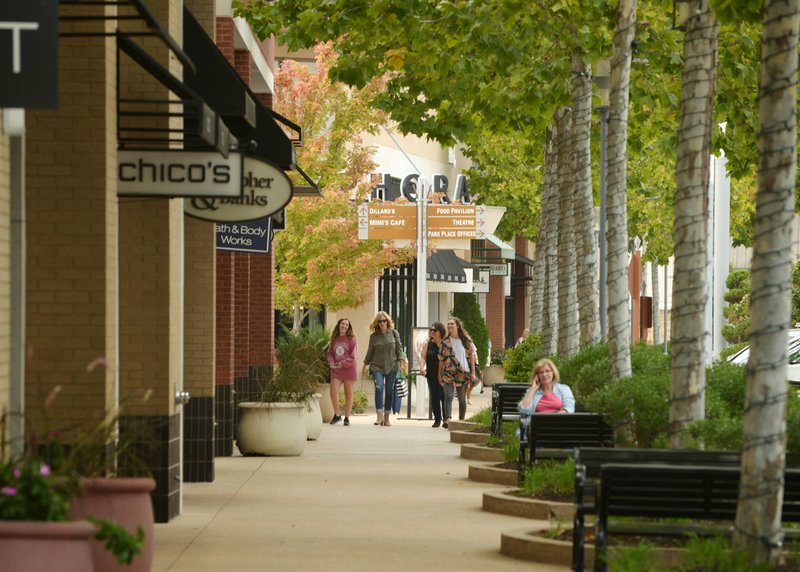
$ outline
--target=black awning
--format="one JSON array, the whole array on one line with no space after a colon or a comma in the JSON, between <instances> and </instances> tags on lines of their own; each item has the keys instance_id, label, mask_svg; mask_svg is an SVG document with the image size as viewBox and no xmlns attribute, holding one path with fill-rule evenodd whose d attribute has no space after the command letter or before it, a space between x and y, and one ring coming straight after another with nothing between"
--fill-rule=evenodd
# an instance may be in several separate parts
<instances>
[{"instance_id":1,"label":"black awning","mask_svg":"<svg viewBox=\"0 0 800 572\"><path fill-rule=\"evenodd\" d=\"M194 17L188 9L184 6L183 46L188 55L197 65L196 72L188 71L184 74L184 82L199 94L230 126L232 122L240 122L252 128L256 127L256 102L237 73Z\"/></svg>"},{"instance_id":2,"label":"black awning","mask_svg":"<svg viewBox=\"0 0 800 572\"><path fill-rule=\"evenodd\" d=\"M447 250L433 252L431 256L427 258L426 268L427 280L442 282L446 282L467 283L466 274L461 259L458 258L453 251Z\"/></svg>"},{"instance_id":3,"label":"black awning","mask_svg":"<svg viewBox=\"0 0 800 572\"><path fill-rule=\"evenodd\" d=\"M293 143L276 121L275 114L259 100L241 78L227 59L185 6L184 9L184 49L197 66L197 73L185 73L185 83L197 92L222 118L247 154L273 164L284 170L289 170L295 167L295 156ZM299 131L299 127L292 124L286 126Z\"/></svg>"}]
</instances>

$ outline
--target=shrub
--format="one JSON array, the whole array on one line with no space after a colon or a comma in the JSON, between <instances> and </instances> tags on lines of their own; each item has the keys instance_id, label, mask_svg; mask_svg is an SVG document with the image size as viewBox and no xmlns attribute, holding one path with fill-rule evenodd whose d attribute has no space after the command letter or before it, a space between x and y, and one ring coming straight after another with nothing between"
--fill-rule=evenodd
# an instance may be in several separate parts
<instances>
[{"instance_id":1,"label":"shrub","mask_svg":"<svg viewBox=\"0 0 800 572\"><path fill-rule=\"evenodd\" d=\"M554 361L558 367L561 379L565 384L569 385L578 401L584 401L596 391L611 381L611 375L610 356L607 344L599 343L581 349L576 355L566 358L555 357Z\"/></svg>"},{"instance_id":2,"label":"shrub","mask_svg":"<svg viewBox=\"0 0 800 572\"><path fill-rule=\"evenodd\" d=\"M541 351L541 334L537 333L528 335L525 339L519 346L508 350L506 360L504 363L504 374L506 382L513 382L522 383L529 382L533 367L538 360L544 357Z\"/></svg>"},{"instance_id":3,"label":"shrub","mask_svg":"<svg viewBox=\"0 0 800 572\"><path fill-rule=\"evenodd\" d=\"M589 410L604 414L607 420L614 428L615 441L620 445L625 446L648 448L653 446L659 436L666 431L668 424L669 369L663 371L636 373L630 377L615 381L598 390L586 400L586 404Z\"/></svg>"},{"instance_id":4,"label":"shrub","mask_svg":"<svg viewBox=\"0 0 800 572\"><path fill-rule=\"evenodd\" d=\"M457 317L461 320L464 327L472 338L478 353L478 362L481 367L485 367L488 363L489 351L489 332L479 306L476 296L471 293L456 293L452 315Z\"/></svg>"},{"instance_id":5,"label":"shrub","mask_svg":"<svg viewBox=\"0 0 800 572\"><path fill-rule=\"evenodd\" d=\"M731 272L726 279L726 285L728 289L722 298L730 304L723 309L723 314L729 323L722 327L722 336L730 343L735 344L747 341L750 318L749 300L750 296L750 271L745 269L739 269Z\"/></svg>"},{"instance_id":6,"label":"shrub","mask_svg":"<svg viewBox=\"0 0 800 572\"><path fill-rule=\"evenodd\" d=\"M353 414L359 414L367 412L368 398L365 392L359 389L354 389L352 411ZM345 407L345 396L343 391L340 391L339 396L339 407L342 412Z\"/></svg>"}]
</instances>

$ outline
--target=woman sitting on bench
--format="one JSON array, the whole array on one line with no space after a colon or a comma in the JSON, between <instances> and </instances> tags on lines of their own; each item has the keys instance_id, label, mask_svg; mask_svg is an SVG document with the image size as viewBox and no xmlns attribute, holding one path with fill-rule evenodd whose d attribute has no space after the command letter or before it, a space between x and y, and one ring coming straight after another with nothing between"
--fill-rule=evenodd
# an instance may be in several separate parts
<instances>
[{"instance_id":1,"label":"woman sitting on bench","mask_svg":"<svg viewBox=\"0 0 800 572\"><path fill-rule=\"evenodd\" d=\"M531 379L531 386L527 391L523 399L519 402L518 407L521 417L528 417L534 413L574 413L575 407L575 400L571 389L566 385L559 382L559 372L551 360L545 358L539 360L534 367Z\"/></svg>"}]
</instances>

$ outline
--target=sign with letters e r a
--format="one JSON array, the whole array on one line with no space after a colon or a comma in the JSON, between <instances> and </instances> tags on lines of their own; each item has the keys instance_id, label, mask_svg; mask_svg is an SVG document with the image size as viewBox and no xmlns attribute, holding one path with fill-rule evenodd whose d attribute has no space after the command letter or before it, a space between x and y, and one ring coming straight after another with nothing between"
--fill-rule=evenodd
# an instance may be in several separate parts
<instances>
[{"instance_id":1,"label":"sign with letters e r a","mask_svg":"<svg viewBox=\"0 0 800 572\"><path fill-rule=\"evenodd\" d=\"M58 104L58 0L2 0L0 4L0 87L0 108L56 108Z\"/></svg>"}]
</instances>

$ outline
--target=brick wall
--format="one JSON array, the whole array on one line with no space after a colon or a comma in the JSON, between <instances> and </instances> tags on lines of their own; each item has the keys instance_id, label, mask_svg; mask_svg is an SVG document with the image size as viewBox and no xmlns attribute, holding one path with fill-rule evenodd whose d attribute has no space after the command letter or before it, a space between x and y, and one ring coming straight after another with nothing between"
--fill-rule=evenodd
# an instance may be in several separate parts
<instances>
[{"instance_id":1,"label":"brick wall","mask_svg":"<svg viewBox=\"0 0 800 572\"><path fill-rule=\"evenodd\" d=\"M492 349L501 349L505 347L505 297L504 292L503 277L493 275L490 279L490 290L486 295L486 320L492 342Z\"/></svg>"},{"instance_id":2,"label":"brick wall","mask_svg":"<svg viewBox=\"0 0 800 572\"><path fill-rule=\"evenodd\" d=\"M213 39L216 33L215 18L215 11L214 0L184 0L184 4L209 36Z\"/></svg>"},{"instance_id":3,"label":"brick wall","mask_svg":"<svg viewBox=\"0 0 800 572\"><path fill-rule=\"evenodd\" d=\"M234 33L234 27L233 20L228 17L216 17L216 43L219 49L228 60L231 65L235 66L234 47L233 43Z\"/></svg>"},{"instance_id":4,"label":"brick wall","mask_svg":"<svg viewBox=\"0 0 800 572\"><path fill-rule=\"evenodd\" d=\"M184 290L185 294L184 323L184 389L198 397L210 397L214 395L215 307L215 224L186 217L184 221L185 242L184 269Z\"/></svg>"},{"instance_id":5,"label":"brick wall","mask_svg":"<svg viewBox=\"0 0 800 572\"><path fill-rule=\"evenodd\" d=\"M95 418L113 405L117 366L117 312L116 189L115 84L116 52L113 39L95 38L60 39L58 110L28 110L27 117L26 197L27 201L26 347L29 357L26 369L26 418L36 427L57 428ZM41 404L56 384L62 389L45 419ZM102 357L106 364L87 372L87 365Z\"/></svg>"}]
</instances>

